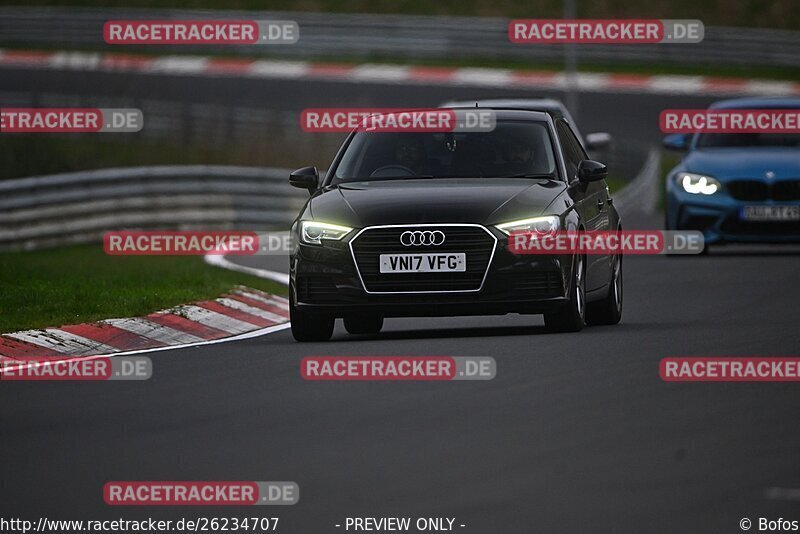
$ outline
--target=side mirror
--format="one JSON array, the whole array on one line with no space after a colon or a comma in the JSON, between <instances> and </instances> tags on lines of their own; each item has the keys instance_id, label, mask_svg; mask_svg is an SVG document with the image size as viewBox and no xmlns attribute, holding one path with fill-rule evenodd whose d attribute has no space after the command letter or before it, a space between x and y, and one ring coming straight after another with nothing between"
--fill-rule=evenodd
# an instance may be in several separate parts
<instances>
[{"instance_id":1,"label":"side mirror","mask_svg":"<svg viewBox=\"0 0 800 534\"><path fill-rule=\"evenodd\" d=\"M671 150L684 151L688 149L690 144L690 135L686 134L671 134L664 137L662 142L664 147Z\"/></svg>"},{"instance_id":2,"label":"side mirror","mask_svg":"<svg viewBox=\"0 0 800 534\"><path fill-rule=\"evenodd\" d=\"M582 160L578 167L577 175L580 182L590 182L602 180L606 178L608 173L606 165L597 161L589 160Z\"/></svg>"},{"instance_id":3,"label":"side mirror","mask_svg":"<svg viewBox=\"0 0 800 534\"><path fill-rule=\"evenodd\" d=\"M305 167L293 171L289 176L289 182L292 186L303 189L306 189L312 192L318 188L319 184L319 175L316 167Z\"/></svg>"},{"instance_id":4,"label":"side mirror","mask_svg":"<svg viewBox=\"0 0 800 534\"><path fill-rule=\"evenodd\" d=\"M593 132L595 133L590 133L585 136L585 142L587 150L597 150L602 149L607 147L611 144L612 138L611 134L604 132Z\"/></svg>"}]
</instances>

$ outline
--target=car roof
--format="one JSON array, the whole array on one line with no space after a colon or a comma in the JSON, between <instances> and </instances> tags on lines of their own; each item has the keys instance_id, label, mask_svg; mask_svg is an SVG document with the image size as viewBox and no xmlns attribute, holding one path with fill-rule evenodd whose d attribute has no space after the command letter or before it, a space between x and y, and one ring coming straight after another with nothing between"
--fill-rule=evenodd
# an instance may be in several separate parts
<instances>
[{"instance_id":1,"label":"car roof","mask_svg":"<svg viewBox=\"0 0 800 534\"><path fill-rule=\"evenodd\" d=\"M448 101L440 107L459 107L474 106L478 103L478 107L491 107L508 108L529 109L556 110L561 111L565 110L564 104L560 100L549 98L480 98L482 99L460 100Z\"/></svg>"},{"instance_id":2,"label":"car roof","mask_svg":"<svg viewBox=\"0 0 800 534\"><path fill-rule=\"evenodd\" d=\"M581 145L586 146L586 142L580 129L564 103L557 99L551 98L536 97L534 98L493 98L445 102L439 107L476 107L500 109L510 109L536 111L541 111L549 114L554 120L559 119L565 119L571 126L573 131L579 139Z\"/></svg>"},{"instance_id":3,"label":"car roof","mask_svg":"<svg viewBox=\"0 0 800 534\"><path fill-rule=\"evenodd\" d=\"M551 113L544 111L513 108L485 107L479 107L477 108L473 105L466 105L464 106L447 106L448 109L462 109L471 110L478 109L494 111L496 119L503 120L521 120L546 121L548 117Z\"/></svg>"},{"instance_id":4,"label":"car roof","mask_svg":"<svg viewBox=\"0 0 800 534\"><path fill-rule=\"evenodd\" d=\"M744 98L729 99L715 102L711 104L710 109L771 109L794 108L800 108L800 98L794 97L742 97Z\"/></svg>"},{"instance_id":5,"label":"car roof","mask_svg":"<svg viewBox=\"0 0 800 534\"><path fill-rule=\"evenodd\" d=\"M445 103L440 106L449 108L458 107L471 107L539 111L556 114L560 117L568 115L566 108L562 102L558 100L549 98L537 98L533 99L519 98L498 99L483 99L450 101Z\"/></svg>"}]
</instances>

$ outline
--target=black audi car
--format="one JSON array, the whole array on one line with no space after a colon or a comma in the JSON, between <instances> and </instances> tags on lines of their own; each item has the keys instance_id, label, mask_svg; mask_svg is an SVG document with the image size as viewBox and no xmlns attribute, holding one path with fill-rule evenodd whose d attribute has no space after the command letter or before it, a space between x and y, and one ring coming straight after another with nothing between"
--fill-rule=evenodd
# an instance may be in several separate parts
<instances>
[{"instance_id":1,"label":"black audi car","mask_svg":"<svg viewBox=\"0 0 800 534\"><path fill-rule=\"evenodd\" d=\"M292 225L294 243L290 259L290 308L292 333L299 342L330 339L336 318L343 318L346 330L352 334L373 334L380 331L385 317L521 314L543 314L547 328L554 331L580 331L585 324L618 324L622 309L622 262L619 256L555 254L547 255L516 254L509 249L509 235L513 232L554 233L563 230L620 230L620 220L605 182L606 166L589 159L566 118L556 113L494 109L496 123L490 132L385 132L355 131L348 136L322 181L314 167L301 168L290 175L291 185L309 190L311 196Z\"/></svg>"}]
</instances>

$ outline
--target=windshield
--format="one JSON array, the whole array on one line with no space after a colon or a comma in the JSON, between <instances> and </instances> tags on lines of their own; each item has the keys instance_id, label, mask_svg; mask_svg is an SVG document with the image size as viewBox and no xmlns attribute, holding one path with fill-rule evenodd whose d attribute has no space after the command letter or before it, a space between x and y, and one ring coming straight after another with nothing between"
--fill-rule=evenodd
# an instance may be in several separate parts
<instances>
[{"instance_id":1,"label":"windshield","mask_svg":"<svg viewBox=\"0 0 800 534\"><path fill-rule=\"evenodd\" d=\"M800 147L800 134L775 133L738 133L732 134L729 133L725 134L700 134L697 143L697 148L730 147Z\"/></svg>"},{"instance_id":2,"label":"windshield","mask_svg":"<svg viewBox=\"0 0 800 534\"><path fill-rule=\"evenodd\" d=\"M495 129L489 132L435 133L393 133L358 132L351 141L336 170L332 183L366 180L378 180L428 178L556 177L556 164L550 136L545 123L525 121L498 121Z\"/></svg>"}]
</instances>

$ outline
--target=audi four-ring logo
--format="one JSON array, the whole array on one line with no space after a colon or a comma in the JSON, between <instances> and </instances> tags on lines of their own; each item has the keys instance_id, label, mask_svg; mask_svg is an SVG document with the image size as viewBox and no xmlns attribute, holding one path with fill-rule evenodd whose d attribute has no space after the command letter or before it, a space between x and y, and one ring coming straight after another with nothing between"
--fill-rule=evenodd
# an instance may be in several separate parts
<instances>
[{"instance_id":1,"label":"audi four-ring logo","mask_svg":"<svg viewBox=\"0 0 800 534\"><path fill-rule=\"evenodd\" d=\"M445 241L445 234L441 231L438 230L434 231L406 231L401 234L400 241L403 246L435 246L442 245Z\"/></svg>"}]
</instances>

